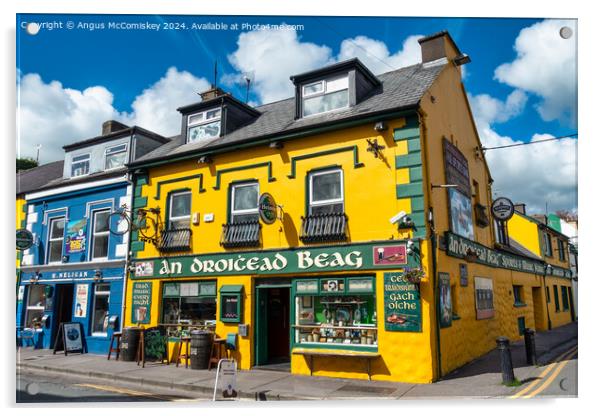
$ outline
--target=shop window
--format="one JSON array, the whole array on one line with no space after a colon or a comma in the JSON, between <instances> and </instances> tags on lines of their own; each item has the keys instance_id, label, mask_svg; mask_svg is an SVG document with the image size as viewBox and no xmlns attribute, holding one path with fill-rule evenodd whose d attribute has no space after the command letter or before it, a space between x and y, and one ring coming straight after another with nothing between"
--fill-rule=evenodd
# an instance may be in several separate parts
<instances>
[{"instance_id":1,"label":"shop window","mask_svg":"<svg viewBox=\"0 0 602 416\"><path fill-rule=\"evenodd\" d=\"M309 83L302 86L302 99L303 117L332 111L338 109L349 107L349 83L348 74L344 75Z\"/></svg>"},{"instance_id":2,"label":"shop window","mask_svg":"<svg viewBox=\"0 0 602 416\"><path fill-rule=\"evenodd\" d=\"M237 323L241 322L242 306L242 299L243 285L223 285L220 289L220 319L222 322L233 323Z\"/></svg>"},{"instance_id":3,"label":"shop window","mask_svg":"<svg viewBox=\"0 0 602 416\"><path fill-rule=\"evenodd\" d=\"M569 289L565 286L561 286L562 305L563 311L569 310L568 290Z\"/></svg>"},{"instance_id":4,"label":"shop window","mask_svg":"<svg viewBox=\"0 0 602 416\"><path fill-rule=\"evenodd\" d=\"M259 187L258 183L249 183L245 184L236 184L231 186L231 214L230 223L239 223L258 222L259 218L259 211L258 207L259 197Z\"/></svg>"},{"instance_id":5,"label":"shop window","mask_svg":"<svg viewBox=\"0 0 602 416\"><path fill-rule=\"evenodd\" d=\"M364 277L342 278L330 278L297 280L293 281L295 318L294 326L295 334L294 342L303 346L316 346L329 345L371 348L377 348L377 327L375 285L373 277Z\"/></svg>"},{"instance_id":6,"label":"shop window","mask_svg":"<svg viewBox=\"0 0 602 416\"><path fill-rule=\"evenodd\" d=\"M559 302L558 288L557 285L553 285L554 298L555 304L555 308L556 312L560 311Z\"/></svg>"},{"instance_id":7,"label":"shop window","mask_svg":"<svg viewBox=\"0 0 602 416\"><path fill-rule=\"evenodd\" d=\"M343 170L337 169L310 173L309 179L309 215L339 213L344 213Z\"/></svg>"},{"instance_id":8,"label":"shop window","mask_svg":"<svg viewBox=\"0 0 602 416\"><path fill-rule=\"evenodd\" d=\"M71 177L76 177L85 175L89 174L90 164L90 154L81 154L83 155L73 156L71 164Z\"/></svg>"},{"instance_id":9,"label":"shop window","mask_svg":"<svg viewBox=\"0 0 602 416\"><path fill-rule=\"evenodd\" d=\"M110 283L100 283L95 285L94 290L94 294L92 322L92 335L106 335L108 326L109 301L110 297Z\"/></svg>"},{"instance_id":10,"label":"shop window","mask_svg":"<svg viewBox=\"0 0 602 416\"><path fill-rule=\"evenodd\" d=\"M557 239L558 246L559 256L560 261L566 261L565 248L564 242L559 238L560 239Z\"/></svg>"},{"instance_id":11,"label":"shop window","mask_svg":"<svg viewBox=\"0 0 602 416\"><path fill-rule=\"evenodd\" d=\"M187 143L193 143L208 139L216 138L220 135L221 123L221 108L215 108L190 115L187 118Z\"/></svg>"},{"instance_id":12,"label":"shop window","mask_svg":"<svg viewBox=\"0 0 602 416\"><path fill-rule=\"evenodd\" d=\"M127 153L127 144L122 144L110 147L105 150L105 170L109 170L114 169L121 167L126 163Z\"/></svg>"},{"instance_id":13,"label":"shop window","mask_svg":"<svg viewBox=\"0 0 602 416\"><path fill-rule=\"evenodd\" d=\"M517 285L513 285L514 305L515 306L525 306L526 304L524 303L523 294L523 286Z\"/></svg>"},{"instance_id":14,"label":"shop window","mask_svg":"<svg viewBox=\"0 0 602 416\"><path fill-rule=\"evenodd\" d=\"M93 216L92 248L92 260L106 259L108 258L109 240L109 220L110 210L100 210L98 211L94 211Z\"/></svg>"},{"instance_id":15,"label":"shop window","mask_svg":"<svg viewBox=\"0 0 602 416\"><path fill-rule=\"evenodd\" d=\"M171 283L165 283L163 287L162 312L162 324L205 325L214 324L216 317L216 281L191 281L193 282Z\"/></svg>"},{"instance_id":16,"label":"shop window","mask_svg":"<svg viewBox=\"0 0 602 416\"><path fill-rule=\"evenodd\" d=\"M65 218L63 217L51 219L49 224L48 239L48 259L47 263L59 263L62 261L63 245L65 222Z\"/></svg>"},{"instance_id":17,"label":"shop window","mask_svg":"<svg viewBox=\"0 0 602 416\"><path fill-rule=\"evenodd\" d=\"M191 192L187 191L182 192L175 192L170 195L169 204L168 228L173 230L176 229L186 229L190 228L191 206Z\"/></svg>"},{"instance_id":18,"label":"shop window","mask_svg":"<svg viewBox=\"0 0 602 416\"><path fill-rule=\"evenodd\" d=\"M34 285L30 285L28 291L28 295L24 327L29 328L36 328L40 326L47 299L46 292L46 285L41 285L38 284Z\"/></svg>"}]
</instances>

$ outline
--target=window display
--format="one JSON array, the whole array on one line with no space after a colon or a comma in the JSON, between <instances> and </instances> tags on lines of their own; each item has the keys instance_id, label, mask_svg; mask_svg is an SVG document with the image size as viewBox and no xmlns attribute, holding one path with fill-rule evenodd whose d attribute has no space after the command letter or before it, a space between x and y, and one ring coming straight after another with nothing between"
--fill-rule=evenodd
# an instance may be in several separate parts
<instances>
[{"instance_id":1,"label":"window display","mask_svg":"<svg viewBox=\"0 0 602 416\"><path fill-rule=\"evenodd\" d=\"M162 320L162 324L206 325L209 320L210 322L216 319L216 282L186 282L184 283L167 283L163 285Z\"/></svg>"},{"instance_id":2,"label":"window display","mask_svg":"<svg viewBox=\"0 0 602 416\"><path fill-rule=\"evenodd\" d=\"M341 344L341 346L353 346L377 347L377 334L376 303L374 281L373 277L345 278L336 278L310 279L298 280L294 282L295 296L295 343L305 346L318 346L324 344Z\"/></svg>"}]
</instances>

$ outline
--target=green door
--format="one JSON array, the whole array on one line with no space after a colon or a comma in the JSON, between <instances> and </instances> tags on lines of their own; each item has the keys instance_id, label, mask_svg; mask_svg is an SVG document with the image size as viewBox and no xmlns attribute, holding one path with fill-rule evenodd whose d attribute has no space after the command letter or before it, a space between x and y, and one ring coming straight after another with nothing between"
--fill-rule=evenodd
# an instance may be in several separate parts
<instances>
[{"instance_id":1,"label":"green door","mask_svg":"<svg viewBox=\"0 0 602 416\"><path fill-rule=\"evenodd\" d=\"M267 363L268 359L268 345L267 322L268 309L267 301L268 289L256 288L255 293L256 297L255 324L255 366L263 365Z\"/></svg>"}]
</instances>

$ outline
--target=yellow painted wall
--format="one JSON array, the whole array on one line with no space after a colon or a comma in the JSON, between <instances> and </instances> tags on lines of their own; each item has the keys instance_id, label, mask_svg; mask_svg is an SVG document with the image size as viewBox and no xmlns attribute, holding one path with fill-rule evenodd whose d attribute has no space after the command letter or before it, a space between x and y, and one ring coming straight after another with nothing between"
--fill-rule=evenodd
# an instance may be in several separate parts
<instances>
[{"instance_id":1,"label":"yellow painted wall","mask_svg":"<svg viewBox=\"0 0 602 416\"><path fill-rule=\"evenodd\" d=\"M552 327L553 328L567 324L571 322L570 307L570 295L569 298L569 309L563 309L562 298L562 292L561 287L564 286L570 289L571 285L570 279L548 276L546 278L546 284L549 288L550 298L548 305ZM555 285L557 286L558 294L558 302L559 306L557 311L555 303L553 287Z\"/></svg>"},{"instance_id":2,"label":"yellow painted wall","mask_svg":"<svg viewBox=\"0 0 602 416\"><path fill-rule=\"evenodd\" d=\"M539 232L537 222L527 217L515 212L515 213L507 223L508 227L508 235L524 247L531 251L536 256L540 256L541 254Z\"/></svg>"}]
</instances>

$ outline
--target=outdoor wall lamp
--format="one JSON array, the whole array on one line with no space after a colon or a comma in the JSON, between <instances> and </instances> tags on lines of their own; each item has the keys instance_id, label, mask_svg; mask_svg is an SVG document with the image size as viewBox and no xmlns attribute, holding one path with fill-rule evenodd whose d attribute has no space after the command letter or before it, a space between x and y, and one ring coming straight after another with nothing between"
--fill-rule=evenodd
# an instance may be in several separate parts
<instances>
[{"instance_id":1,"label":"outdoor wall lamp","mask_svg":"<svg viewBox=\"0 0 602 416\"><path fill-rule=\"evenodd\" d=\"M472 263L476 262L477 259L477 255L476 251L475 251L470 248L468 248L464 256L465 261Z\"/></svg>"},{"instance_id":2,"label":"outdoor wall lamp","mask_svg":"<svg viewBox=\"0 0 602 416\"><path fill-rule=\"evenodd\" d=\"M378 132L383 132L388 130L388 126L385 122L381 121L374 124L374 130Z\"/></svg>"},{"instance_id":3,"label":"outdoor wall lamp","mask_svg":"<svg viewBox=\"0 0 602 416\"><path fill-rule=\"evenodd\" d=\"M460 55L456 56L453 60L454 64L458 67L471 62L471 58L467 54L463 53Z\"/></svg>"},{"instance_id":4,"label":"outdoor wall lamp","mask_svg":"<svg viewBox=\"0 0 602 416\"><path fill-rule=\"evenodd\" d=\"M39 271L36 271L30 280L31 283L34 284L38 282L42 275Z\"/></svg>"},{"instance_id":5,"label":"outdoor wall lamp","mask_svg":"<svg viewBox=\"0 0 602 416\"><path fill-rule=\"evenodd\" d=\"M100 269L96 269L95 271L94 278L95 281L98 281L102 279L102 271Z\"/></svg>"},{"instance_id":6,"label":"outdoor wall lamp","mask_svg":"<svg viewBox=\"0 0 602 416\"><path fill-rule=\"evenodd\" d=\"M283 147L283 143L280 141L274 141L269 143L269 148L274 149L282 149Z\"/></svg>"},{"instance_id":7,"label":"outdoor wall lamp","mask_svg":"<svg viewBox=\"0 0 602 416\"><path fill-rule=\"evenodd\" d=\"M213 161L210 155L204 155L199 158L198 163L203 164L209 164L213 162Z\"/></svg>"}]
</instances>

